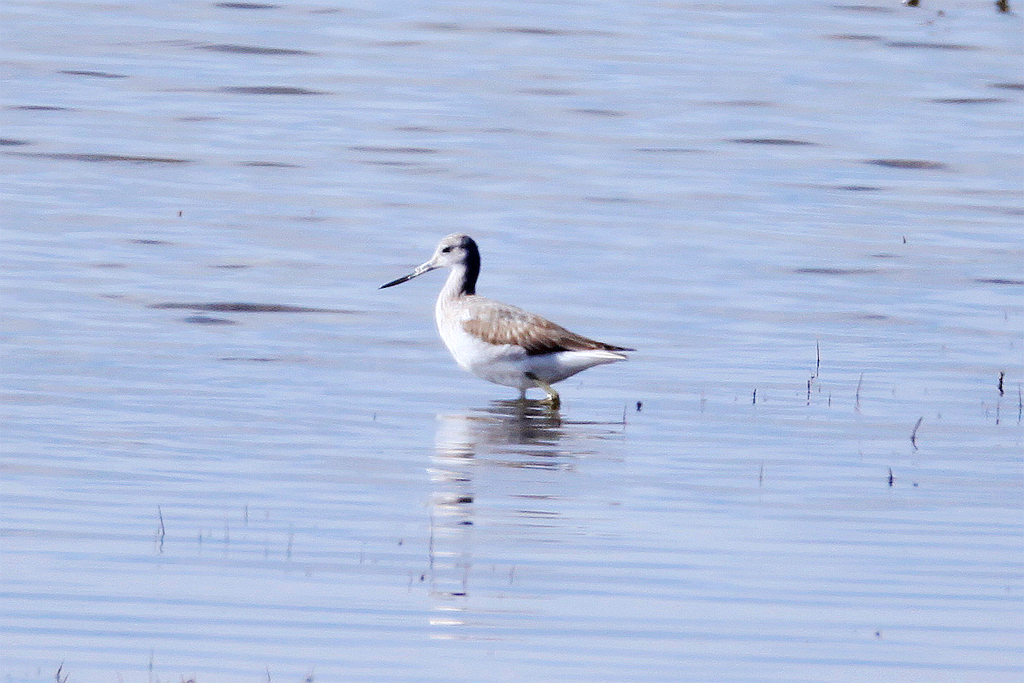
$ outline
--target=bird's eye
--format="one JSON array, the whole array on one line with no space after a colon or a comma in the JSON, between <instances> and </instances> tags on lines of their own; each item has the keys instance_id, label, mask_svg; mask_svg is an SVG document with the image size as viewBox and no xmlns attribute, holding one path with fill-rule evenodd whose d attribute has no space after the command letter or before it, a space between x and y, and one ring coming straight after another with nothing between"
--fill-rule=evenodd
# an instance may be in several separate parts
<instances>
[{"instance_id":1,"label":"bird's eye","mask_svg":"<svg viewBox=\"0 0 1024 683\"><path fill-rule=\"evenodd\" d=\"M441 251L444 253L448 253L452 251L452 247L450 246L446 246L448 247L444 247Z\"/></svg>"}]
</instances>

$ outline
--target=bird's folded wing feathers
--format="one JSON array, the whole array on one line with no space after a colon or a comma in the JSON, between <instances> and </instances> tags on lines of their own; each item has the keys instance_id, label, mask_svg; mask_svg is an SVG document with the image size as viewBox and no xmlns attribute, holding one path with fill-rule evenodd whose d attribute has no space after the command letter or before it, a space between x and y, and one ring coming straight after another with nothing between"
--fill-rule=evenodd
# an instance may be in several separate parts
<instances>
[{"instance_id":1,"label":"bird's folded wing feathers","mask_svg":"<svg viewBox=\"0 0 1024 683\"><path fill-rule=\"evenodd\" d=\"M518 308L479 297L475 297L469 313L461 322L464 330L490 344L503 345L517 345L523 347L528 355L537 355L565 351L603 350L608 351L629 351L633 350L596 341L574 333L546 319Z\"/></svg>"}]
</instances>

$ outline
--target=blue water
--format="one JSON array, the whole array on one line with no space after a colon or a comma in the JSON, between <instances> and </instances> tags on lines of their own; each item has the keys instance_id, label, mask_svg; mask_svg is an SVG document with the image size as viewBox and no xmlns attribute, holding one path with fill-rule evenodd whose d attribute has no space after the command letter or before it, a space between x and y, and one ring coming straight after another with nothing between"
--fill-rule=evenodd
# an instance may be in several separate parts
<instances>
[{"instance_id":1,"label":"blue water","mask_svg":"<svg viewBox=\"0 0 1024 683\"><path fill-rule=\"evenodd\" d=\"M1024 677L1024 459L1021 390L1024 373L1024 271L1021 17L986 2L834 4L497 3L356 5L24 2L2 7L3 412L0 676L6 681L389 681L1002 682ZM379 292L376 288L427 259L440 236L458 230L473 234L484 253L480 293L533 310L587 336L638 349L629 362L589 370L559 385L564 407L556 414L458 370L435 335L431 308L441 274Z\"/></svg>"}]
</instances>

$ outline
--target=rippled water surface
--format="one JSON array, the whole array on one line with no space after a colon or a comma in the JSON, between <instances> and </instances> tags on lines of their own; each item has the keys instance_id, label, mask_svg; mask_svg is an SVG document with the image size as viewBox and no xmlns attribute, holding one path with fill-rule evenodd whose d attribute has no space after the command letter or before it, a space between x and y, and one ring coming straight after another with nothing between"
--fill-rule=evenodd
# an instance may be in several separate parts
<instances>
[{"instance_id":1,"label":"rippled water surface","mask_svg":"<svg viewBox=\"0 0 1024 683\"><path fill-rule=\"evenodd\" d=\"M986 2L746 3L108 3L12 0L2 5L3 437L0 677L5 681L537 681L1014 682L1024 676L1022 382L1024 378L1024 239L1021 15ZM562 383L559 413L458 371L437 337L431 311L441 274L382 291L375 288L426 260L441 235L469 231L484 251L480 293L524 306L586 335L638 349L629 362L590 370Z\"/></svg>"}]
</instances>

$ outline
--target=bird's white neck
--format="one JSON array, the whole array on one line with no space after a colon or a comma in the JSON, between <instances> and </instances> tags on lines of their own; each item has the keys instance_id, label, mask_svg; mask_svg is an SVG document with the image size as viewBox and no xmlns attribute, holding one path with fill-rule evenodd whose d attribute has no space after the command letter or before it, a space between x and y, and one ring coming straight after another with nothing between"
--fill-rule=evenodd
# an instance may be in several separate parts
<instances>
[{"instance_id":1,"label":"bird's white neck","mask_svg":"<svg viewBox=\"0 0 1024 683\"><path fill-rule=\"evenodd\" d=\"M452 267L438 297L437 302L439 306L453 302L459 298L470 293L467 289L467 269L465 265L461 264Z\"/></svg>"},{"instance_id":2,"label":"bird's white neck","mask_svg":"<svg viewBox=\"0 0 1024 683\"><path fill-rule=\"evenodd\" d=\"M475 253L469 253L465 262L458 263L452 266L440 296L453 300L463 296L470 296L475 294L476 283L480 272L479 256Z\"/></svg>"}]
</instances>

